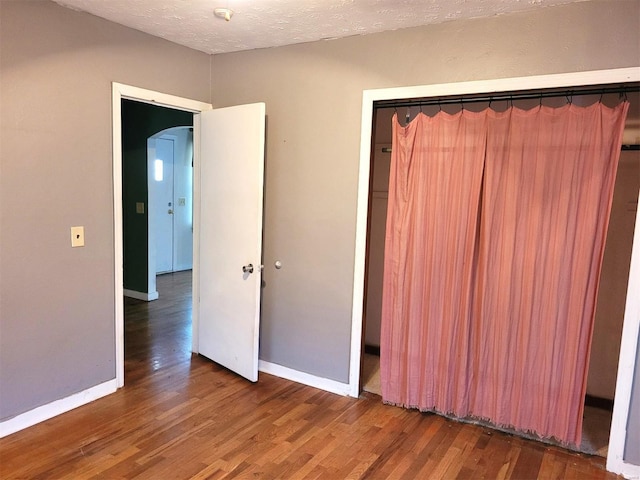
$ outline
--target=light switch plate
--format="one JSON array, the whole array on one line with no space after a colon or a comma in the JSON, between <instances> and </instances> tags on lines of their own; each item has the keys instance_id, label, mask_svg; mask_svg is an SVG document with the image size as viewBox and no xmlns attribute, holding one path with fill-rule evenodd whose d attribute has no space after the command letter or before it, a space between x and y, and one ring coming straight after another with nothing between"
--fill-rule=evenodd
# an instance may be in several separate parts
<instances>
[{"instance_id":1,"label":"light switch plate","mask_svg":"<svg viewBox=\"0 0 640 480\"><path fill-rule=\"evenodd\" d=\"M136 213L139 214L144 214L145 208L144 209L145 205L144 202L136 202Z\"/></svg>"},{"instance_id":2,"label":"light switch plate","mask_svg":"<svg viewBox=\"0 0 640 480\"><path fill-rule=\"evenodd\" d=\"M186 206L186 197L179 197L178 202L178 206Z\"/></svg>"},{"instance_id":3,"label":"light switch plate","mask_svg":"<svg viewBox=\"0 0 640 480\"><path fill-rule=\"evenodd\" d=\"M71 228L71 247L84 247L84 226L75 226Z\"/></svg>"}]
</instances>

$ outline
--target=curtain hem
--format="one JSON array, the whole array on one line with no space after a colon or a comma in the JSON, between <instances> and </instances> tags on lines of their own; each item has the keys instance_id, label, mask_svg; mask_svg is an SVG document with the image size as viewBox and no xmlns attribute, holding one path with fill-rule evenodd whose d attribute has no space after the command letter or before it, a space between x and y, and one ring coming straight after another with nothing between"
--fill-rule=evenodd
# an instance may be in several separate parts
<instances>
[{"instance_id":1,"label":"curtain hem","mask_svg":"<svg viewBox=\"0 0 640 480\"><path fill-rule=\"evenodd\" d=\"M448 413L437 410L435 407L431 408L420 407L416 405L412 405L394 402L382 399L382 403L390 406L413 410L417 410L421 413L434 414L453 421L487 428L511 435L515 435L528 440L534 440L539 442L577 452L583 453L578 444L569 442L565 442L553 436L547 437L541 436L532 430L527 430L519 429L512 425L494 423L489 419L471 415L461 417L452 412Z\"/></svg>"}]
</instances>

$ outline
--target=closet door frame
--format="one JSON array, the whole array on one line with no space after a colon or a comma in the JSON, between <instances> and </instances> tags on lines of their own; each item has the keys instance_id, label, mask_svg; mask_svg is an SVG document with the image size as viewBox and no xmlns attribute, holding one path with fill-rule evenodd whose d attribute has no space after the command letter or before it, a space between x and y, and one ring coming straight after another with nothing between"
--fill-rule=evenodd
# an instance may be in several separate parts
<instances>
[{"instance_id":1,"label":"closet door frame","mask_svg":"<svg viewBox=\"0 0 640 480\"><path fill-rule=\"evenodd\" d=\"M374 102L379 101L477 94L490 94L550 88L566 88L593 85L620 84L640 81L640 67L509 78L491 80L369 90L363 91L360 157L354 261L354 277L352 304L352 327L349 386L350 396L358 397L360 388L360 368L362 352L364 297L370 171L371 159L372 125L374 114ZM607 470L627 476L640 476L640 467L624 462L624 451L638 344L640 325L640 296L629 293L640 291L640 210L636 214L635 232L628 285L612 422L607 462Z\"/></svg>"}]
</instances>

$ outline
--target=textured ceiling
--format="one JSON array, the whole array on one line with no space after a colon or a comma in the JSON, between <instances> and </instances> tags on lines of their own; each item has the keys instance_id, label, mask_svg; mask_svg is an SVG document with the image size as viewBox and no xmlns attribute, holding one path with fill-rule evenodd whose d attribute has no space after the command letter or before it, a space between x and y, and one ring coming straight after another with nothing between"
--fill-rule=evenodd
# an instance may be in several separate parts
<instances>
[{"instance_id":1,"label":"textured ceiling","mask_svg":"<svg viewBox=\"0 0 640 480\"><path fill-rule=\"evenodd\" d=\"M188 47L212 54L269 47L357 35L468 18L491 16L586 0L53 0L62 6L86 12ZM228 7L235 13L230 22L214 17L213 10L218 7Z\"/></svg>"}]
</instances>

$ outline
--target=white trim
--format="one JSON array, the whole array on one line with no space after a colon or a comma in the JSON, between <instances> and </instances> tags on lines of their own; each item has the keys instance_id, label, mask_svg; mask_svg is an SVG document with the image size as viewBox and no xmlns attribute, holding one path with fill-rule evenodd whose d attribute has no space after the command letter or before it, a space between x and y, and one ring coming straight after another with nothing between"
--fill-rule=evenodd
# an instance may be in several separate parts
<instances>
[{"instance_id":1,"label":"white trim","mask_svg":"<svg viewBox=\"0 0 640 480\"><path fill-rule=\"evenodd\" d=\"M609 471L623 476L625 479L636 480L640 479L640 466L631 464L626 462L620 458L616 458L615 460L608 460L612 456L608 454L606 467L607 471Z\"/></svg>"},{"instance_id":2,"label":"white trim","mask_svg":"<svg viewBox=\"0 0 640 480\"><path fill-rule=\"evenodd\" d=\"M363 99L371 102L382 100L398 100L403 99L437 97L451 95L486 94L536 89L557 88L563 88L575 86L600 85L614 83L636 82L640 71L640 66L619 69L579 72L521 77L453 83L389 88L363 91ZM367 147L369 152L371 139L369 137ZM366 127L371 128L370 122Z\"/></svg>"},{"instance_id":3,"label":"white trim","mask_svg":"<svg viewBox=\"0 0 640 480\"><path fill-rule=\"evenodd\" d=\"M165 107L183 110L195 113L212 109L212 105L208 103L146 89L119 83L113 82L113 89L118 91L123 99L124 98Z\"/></svg>"},{"instance_id":4,"label":"white trim","mask_svg":"<svg viewBox=\"0 0 640 480\"><path fill-rule=\"evenodd\" d=\"M259 371L265 373L326 391L343 396L348 396L350 392L350 387L348 384L310 374L292 369L273 363L259 360L258 367Z\"/></svg>"},{"instance_id":5,"label":"white trim","mask_svg":"<svg viewBox=\"0 0 640 480\"><path fill-rule=\"evenodd\" d=\"M155 239L152 234L152 220L151 216L154 208L158 208L154 201L154 197L152 189L152 183L150 180L150 175L153 170L151 156L155 157L156 143L155 135L147 138L146 147L147 179L146 177L147 195L147 233L147 291L157 291L157 281L156 248ZM153 143L153 147L149 146ZM175 147L175 140L173 144Z\"/></svg>"},{"instance_id":6,"label":"white trim","mask_svg":"<svg viewBox=\"0 0 640 480\"><path fill-rule=\"evenodd\" d=\"M4 437L47 420L61 414L69 411L115 392L117 388L115 379L114 379L88 389L64 398L36 408L0 423L0 438Z\"/></svg>"},{"instance_id":7,"label":"white trim","mask_svg":"<svg viewBox=\"0 0 640 480\"><path fill-rule=\"evenodd\" d=\"M124 386L124 304L123 245L123 223L122 200L122 162L121 101L123 96L119 84L112 83L112 124L113 190L114 219L113 223L114 233L114 290L115 350L116 384L118 388Z\"/></svg>"},{"instance_id":8,"label":"white trim","mask_svg":"<svg viewBox=\"0 0 640 480\"><path fill-rule=\"evenodd\" d=\"M200 233L201 217L200 213L201 207L201 145L201 114L194 114L193 119L193 155L194 159L193 172L193 182L192 186L193 192L192 202L193 228L193 252L192 275L192 350L195 354L199 352L199 312L200 286L199 282L200 274Z\"/></svg>"},{"instance_id":9,"label":"white trim","mask_svg":"<svg viewBox=\"0 0 640 480\"><path fill-rule=\"evenodd\" d=\"M157 291L147 293L145 292L141 292L128 289L123 289L123 295L127 297L145 301L152 301L158 299L159 295Z\"/></svg>"},{"instance_id":10,"label":"white trim","mask_svg":"<svg viewBox=\"0 0 640 480\"><path fill-rule=\"evenodd\" d=\"M357 397L359 393L363 311L365 259L366 243L373 112L373 101L384 100L436 97L440 96L503 92L536 89L619 83L640 81L640 67L627 68L479 81L370 90L363 91L361 138L354 262L351 346L349 386L349 395ZM622 461L622 450L625 439L625 430L628 414L630 389L633 382L633 369L628 367L635 364L640 313L640 298L629 293L627 301L615 400L614 421L612 425L607 468L617 473L623 473L623 468L617 460ZM633 255L635 262L630 273L628 293L640 291L640 237L637 218ZM624 467L636 471L629 463Z\"/></svg>"},{"instance_id":11,"label":"white trim","mask_svg":"<svg viewBox=\"0 0 640 480\"><path fill-rule=\"evenodd\" d=\"M199 125L198 113L212 109L211 104L114 82L112 82L112 152L113 160L114 250L115 294L114 304L115 330L115 346L116 382L118 389L124 385L124 308L123 297L124 293L123 282L122 177L122 171L121 100L125 98L151 104L193 112L194 116L194 208L199 191L195 189L196 181L199 186L199 179L196 175L195 167L200 161L199 134ZM198 243L194 241L194 279L192 323L193 332L197 333L198 316L197 311L197 281L195 265L199 258L199 250L195 251ZM194 352L197 352L197 341L194 340ZM196 225L194 225L194 236L197 232Z\"/></svg>"}]
</instances>

